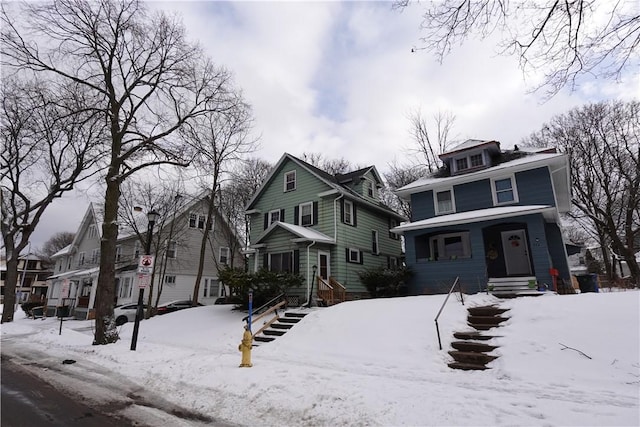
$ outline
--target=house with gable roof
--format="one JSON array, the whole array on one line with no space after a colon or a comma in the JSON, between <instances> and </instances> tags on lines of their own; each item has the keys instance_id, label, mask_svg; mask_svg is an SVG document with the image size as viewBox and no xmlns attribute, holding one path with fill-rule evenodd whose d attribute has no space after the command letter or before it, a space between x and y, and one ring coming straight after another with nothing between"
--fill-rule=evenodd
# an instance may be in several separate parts
<instances>
[{"instance_id":1,"label":"house with gable roof","mask_svg":"<svg viewBox=\"0 0 640 427\"><path fill-rule=\"evenodd\" d=\"M466 292L475 292L487 289L497 293L535 293L542 287L552 289L560 279L570 282L570 274L560 222L560 214L569 211L571 200L568 156L549 150L526 152L516 149L502 152L498 141L468 140L439 156L445 166L433 175L422 178L397 190L397 195L412 203L412 220L391 230L404 235L406 248L406 264L414 271L409 292L416 294L447 292L457 276Z\"/></svg>"},{"instance_id":2,"label":"house with gable roof","mask_svg":"<svg viewBox=\"0 0 640 427\"><path fill-rule=\"evenodd\" d=\"M152 247L157 248L153 283L154 303L158 292L162 288L158 304L174 300L191 300L198 266L202 238L206 224L208 200L205 196L198 196L180 206L174 206L155 224ZM99 268L102 215L93 203L90 204L71 244L52 256L55 263L53 275L48 280L48 313L53 315L57 306L66 305L71 306L74 317L81 319L92 318L94 309ZM209 242L206 246L204 269L198 297L198 301L205 304L213 304L218 297L228 294L228 290L218 279L218 270L227 266L238 266L244 262L244 257L240 252L241 240L222 215L216 212L210 233ZM137 268L140 255L144 253L147 224L146 214L141 212L134 219L135 227L120 226L116 250L115 269L115 305L135 303L138 296Z\"/></svg>"},{"instance_id":3,"label":"house with gable roof","mask_svg":"<svg viewBox=\"0 0 640 427\"><path fill-rule=\"evenodd\" d=\"M399 236L388 231L405 219L380 201L379 192L384 184L374 165L344 174L330 174L285 152L246 207L246 213L250 219L249 267L252 272L263 268L273 271L284 271L300 274L305 278L306 287L288 296L290 304L306 303L311 296L311 291L325 302L329 304L352 298L368 296L366 289L360 282L358 272L372 268L398 266L401 262L402 250ZM330 288L336 291L332 298L327 295ZM339 291L343 293L343 297L335 297Z\"/></svg>"}]
</instances>

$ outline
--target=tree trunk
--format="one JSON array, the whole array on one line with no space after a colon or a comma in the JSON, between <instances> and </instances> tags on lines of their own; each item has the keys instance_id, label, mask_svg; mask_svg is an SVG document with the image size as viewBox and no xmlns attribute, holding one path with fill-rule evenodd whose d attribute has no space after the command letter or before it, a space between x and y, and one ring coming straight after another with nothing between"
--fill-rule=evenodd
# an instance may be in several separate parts
<instances>
[{"instance_id":1,"label":"tree trunk","mask_svg":"<svg viewBox=\"0 0 640 427\"><path fill-rule=\"evenodd\" d=\"M104 221L102 225L102 231L100 261L100 269L98 280L95 303L95 335L93 344L98 345L114 343L119 339L113 315L114 295L116 246L118 230L118 202L120 195L120 183L114 175L113 166L106 177L107 187L105 196L104 215Z\"/></svg>"},{"instance_id":2,"label":"tree trunk","mask_svg":"<svg viewBox=\"0 0 640 427\"><path fill-rule=\"evenodd\" d=\"M15 309L16 293L15 295L18 278L18 252L16 250L7 260L7 268L4 289L4 303L1 323L9 322L13 321Z\"/></svg>"},{"instance_id":3,"label":"tree trunk","mask_svg":"<svg viewBox=\"0 0 640 427\"><path fill-rule=\"evenodd\" d=\"M207 218L204 232L201 243L199 259L198 270L194 286L192 301L192 306L196 306L198 302L199 290L199 286L202 279L206 250L206 246L210 231L211 231L211 225L213 214L215 207L215 191L217 184L217 180L215 176L211 192L209 196L207 214Z\"/></svg>"}]
</instances>

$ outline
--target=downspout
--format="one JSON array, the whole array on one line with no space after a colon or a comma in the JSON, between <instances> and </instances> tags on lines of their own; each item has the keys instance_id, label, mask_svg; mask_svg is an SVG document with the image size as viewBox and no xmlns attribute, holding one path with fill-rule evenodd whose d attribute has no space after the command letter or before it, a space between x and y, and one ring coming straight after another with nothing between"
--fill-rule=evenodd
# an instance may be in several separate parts
<instances>
[{"instance_id":1,"label":"downspout","mask_svg":"<svg viewBox=\"0 0 640 427\"><path fill-rule=\"evenodd\" d=\"M337 244L337 207L336 203L345 196L342 193L340 196L335 199L334 200L334 243Z\"/></svg>"},{"instance_id":2,"label":"downspout","mask_svg":"<svg viewBox=\"0 0 640 427\"><path fill-rule=\"evenodd\" d=\"M307 247L307 293L306 291L307 297L307 301L301 306L308 306L311 300L310 289L310 282L311 284L310 275L310 247L317 243L314 239ZM315 278L312 279L315 280Z\"/></svg>"},{"instance_id":3,"label":"downspout","mask_svg":"<svg viewBox=\"0 0 640 427\"><path fill-rule=\"evenodd\" d=\"M259 255L259 248L255 248L256 250L256 252L254 254L254 273L257 273L258 269ZM263 268L266 268L266 266L263 266Z\"/></svg>"}]
</instances>

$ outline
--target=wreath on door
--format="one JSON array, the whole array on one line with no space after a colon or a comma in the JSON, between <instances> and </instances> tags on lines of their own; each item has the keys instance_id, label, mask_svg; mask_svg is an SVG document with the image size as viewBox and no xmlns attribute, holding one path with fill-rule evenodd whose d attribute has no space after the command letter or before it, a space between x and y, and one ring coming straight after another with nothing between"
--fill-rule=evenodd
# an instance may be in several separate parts
<instances>
[{"instance_id":1,"label":"wreath on door","mask_svg":"<svg viewBox=\"0 0 640 427\"><path fill-rule=\"evenodd\" d=\"M520 245L520 237L517 235L511 235L508 239L512 247L519 247Z\"/></svg>"}]
</instances>

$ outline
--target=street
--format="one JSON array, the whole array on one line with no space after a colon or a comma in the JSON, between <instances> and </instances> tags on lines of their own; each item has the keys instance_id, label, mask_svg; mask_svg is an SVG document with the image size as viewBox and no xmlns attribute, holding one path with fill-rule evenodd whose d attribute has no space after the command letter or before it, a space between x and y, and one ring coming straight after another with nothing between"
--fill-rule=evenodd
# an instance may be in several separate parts
<instances>
[{"instance_id":1,"label":"street","mask_svg":"<svg viewBox=\"0 0 640 427\"><path fill-rule=\"evenodd\" d=\"M5 427L47 426L56 427L74 426L91 427L98 427L111 425L128 426L138 426L142 425L117 416L106 415L61 392L29 372L29 367L19 365L3 355L1 362L1 424ZM103 407L101 412L110 412L115 408Z\"/></svg>"}]
</instances>

